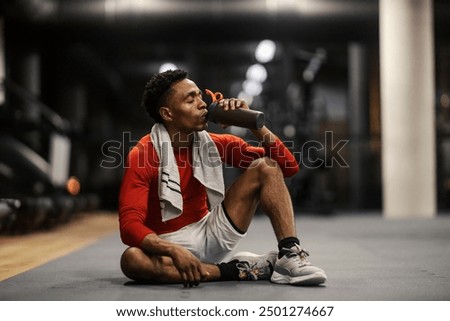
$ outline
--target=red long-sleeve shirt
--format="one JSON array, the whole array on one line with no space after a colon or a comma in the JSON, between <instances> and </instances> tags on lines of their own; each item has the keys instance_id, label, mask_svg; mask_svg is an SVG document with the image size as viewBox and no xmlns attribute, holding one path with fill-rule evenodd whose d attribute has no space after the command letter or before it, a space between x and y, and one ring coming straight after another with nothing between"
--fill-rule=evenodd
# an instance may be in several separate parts
<instances>
[{"instance_id":1,"label":"red long-sleeve shirt","mask_svg":"<svg viewBox=\"0 0 450 321\"><path fill-rule=\"evenodd\" d=\"M124 173L119 196L119 215L121 238L126 245L139 247L145 236L151 233L161 234L175 231L187 225L198 221L208 213L206 188L193 176L191 150L186 148L178 149L174 148L174 155L179 168L181 190L183 198L183 212L179 217L163 222L161 217L160 202L158 195L158 169L159 159L151 141L150 135L145 135L129 153ZM234 167L245 169L256 159L267 156L276 161L279 165L285 177L293 176L299 169L299 165L291 153L279 139L270 147L258 147L250 145L241 138L232 135L209 133L216 146L223 162Z\"/></svg>"}]
</instances>

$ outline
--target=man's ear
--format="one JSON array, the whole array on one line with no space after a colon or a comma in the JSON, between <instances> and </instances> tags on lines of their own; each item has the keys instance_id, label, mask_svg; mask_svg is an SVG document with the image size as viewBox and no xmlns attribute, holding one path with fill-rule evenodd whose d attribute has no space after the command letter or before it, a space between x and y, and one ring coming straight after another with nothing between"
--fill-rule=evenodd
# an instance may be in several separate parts
<instances>
[{"instance_id":1,"label":"man's ear","mask_svg":"<svg viewBox=\"0 0 450 321\"><path fill-rule=\"evenodd\" d=\"M172 115L171 110L167 107L161 107L159 110L160 115L163 120L166 121L171 121L172 119Z\"/></svg>"}]
</instances>

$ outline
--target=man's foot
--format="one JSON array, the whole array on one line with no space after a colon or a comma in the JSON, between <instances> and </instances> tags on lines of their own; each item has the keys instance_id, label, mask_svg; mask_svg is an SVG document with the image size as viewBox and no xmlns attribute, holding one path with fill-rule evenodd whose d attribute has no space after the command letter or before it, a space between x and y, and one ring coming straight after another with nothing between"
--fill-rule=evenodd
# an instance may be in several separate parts
<instances>
[{"instance_id":1,"label":"man's foot","mask_svg":"<svg viewBox=\"0 0 450 321\"><path fill-rule=\"evenodd\" d=\"M239 278L242 280L269 280L271 276L273 271L273 267L277 258L277 251L272 251L264 255L259 255L249 252L240 252L233 256L232 260L236 260L240 261L236 265L239 270Z\"/></svg>"},{"instance_id":2,"label":"man's foot","mask_svg":"<svg viewBox=\"0 0 450 321\"><path fill-rule=\"evenodd\" d=\"M274 265L274 270L270 280L274 283L296 285L316 285L323 284L327 278L325 272L319 268L311 265L307 258L310 254L301 248L298 244L290 249L286 249L288 252L279 259L277 259Z\"/></svg>"}]
</instances>

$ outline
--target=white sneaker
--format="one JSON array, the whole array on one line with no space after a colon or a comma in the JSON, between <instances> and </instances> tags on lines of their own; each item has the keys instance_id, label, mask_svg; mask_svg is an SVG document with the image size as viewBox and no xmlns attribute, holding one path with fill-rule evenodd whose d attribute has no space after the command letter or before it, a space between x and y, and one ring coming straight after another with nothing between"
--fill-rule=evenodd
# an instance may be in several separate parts
<instances>
[{"instance_id":1,"label":"white sneaker","mask_svg":"<svg viewBox=\"0 0 450 321\"><path fill-rule=\"evenodd\" d=\"M271 276L273 271L273 267L277 258L278 251L272 251L266 254L260 255L249 252L240 252L233 256L232 260L236 260L240 261L236 265L239 270L239 276L241 280L269 280Z\"/></svg>"},{"instance_id":2,"label":"white sneaker","mask_svg":"<svg viewBox=\"0 0 450 321\"><path fill-rule=\"evenodd\" d=\"M286 250L289 252L279 259L277 259L274 265L274 270L271 277L271 282L280 284L301 285L317 285L325 283L327 278L325 272L321 269L312 265L307 259L309 253L298 245Z\"/></svg>"}]
</instances>

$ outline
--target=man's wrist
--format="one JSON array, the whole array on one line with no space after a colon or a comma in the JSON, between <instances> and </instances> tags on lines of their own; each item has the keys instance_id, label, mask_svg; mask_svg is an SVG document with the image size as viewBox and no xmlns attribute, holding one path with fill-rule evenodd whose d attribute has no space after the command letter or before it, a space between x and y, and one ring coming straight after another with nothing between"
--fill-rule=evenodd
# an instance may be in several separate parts
<instances>
[{"instance_id":1,"label":"man's wrist","mask_svg":"<svg viewBox=\"0 0 450 321\"><path fill-rule=\"evenodd\" d=\"M256 130L252 130L253 134L258 138L258 140L262 142L264 146L269 147L276 143L277 137L277 136L270 131L266 126L264 126L260 129Z\"/></svg>"}]
</instances>

